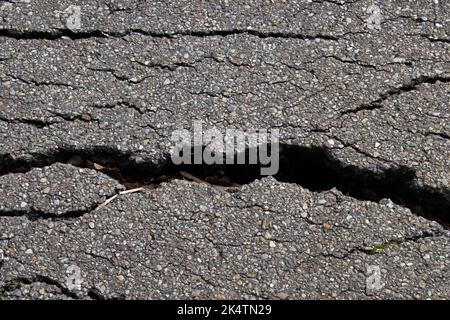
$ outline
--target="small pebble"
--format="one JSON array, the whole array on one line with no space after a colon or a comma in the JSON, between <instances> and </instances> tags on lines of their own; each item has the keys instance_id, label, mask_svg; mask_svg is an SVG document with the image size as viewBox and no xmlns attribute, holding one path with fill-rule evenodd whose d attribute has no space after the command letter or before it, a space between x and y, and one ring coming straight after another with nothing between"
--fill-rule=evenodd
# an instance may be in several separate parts
<instances>
[{"instance_id":1,"label":"small pebble","mask_svg":"<svg viewBox=\"0 0 450 320\"><path fill-rule=\"evenodd\" d=\"M282 300L286 300L288 298L288 294L284 292L281 292L277 294L277 297Z\"/></svg>"},{"instance_id":2,"label":"small pebble","mask_svg":"<svg viewBox=\"0 0 450 320\"><path fill-rule=\"evenodd\" d=\"M329 230L332 229L332 225L329 223L325 223L324 222L323 227L325 230Z\"/></svg>"},{"instance_id":3,"label":"small pebble","mask_svg":"<svg viewBox=\"0 0 450 320\"><path fill-rule=\"evenodd\" d=\"M423 289L426 288L426 283L422 280L420 281L419 282L419 287Z\"/></svg>"}]
</instances>

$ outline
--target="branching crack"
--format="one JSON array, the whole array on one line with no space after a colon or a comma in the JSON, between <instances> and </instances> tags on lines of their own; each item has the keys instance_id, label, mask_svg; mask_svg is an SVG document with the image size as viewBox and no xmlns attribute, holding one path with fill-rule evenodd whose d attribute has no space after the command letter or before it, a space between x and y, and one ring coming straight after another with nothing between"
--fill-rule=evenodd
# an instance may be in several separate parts
<instances>
[{"instance_id":1,"label":"branching crack","mask_svg":"<svg viewBox=\"0 0 450 320\"><path fill-rule=\"evenodd\" d=\"M25 78L10 74L5 74L15 80L23 83L28 85L41 86L61 86L66 87L73 88L73 86L67 83L60 82L54 81L38 81L34 79L25 79Z\"/></svg>"},{"instance_id":2,"label":"branching crack","mask_svg":"<svg viewBox=\"0 0 450 320\"><path fill-rule=\"evenodd\" d=\"M393 246L394 247L398 247L405 243L410 242L416 242L422 239L431 238L437 237L442 235L443 233L439 231L427 231L411 236L402 238L392 239L383 242L375 245L371 247L359 247L361 246L354 247L348 250L344 254L328 253L322 254L322 256L327 257L331 257L339 259L344 259L357 252L360 252L367 255L373 255L378 254L382 252L389 247Z\"/></svg>"},{"instance_id":3,"label":"branching crack","mask_svg":"<svg viewBox=\"0 0 450 320\"><path fill-rule=\"evenodd\" d=\"M391 89L384 93L377 99L369 103L360 105L360 106L354 109L346 110L341 112L340 116L357 113L364 110L372 110L379 109L383 108L383 102L390 98L398 95L403 93L410 92L416 90L420 86L424 84L434 84L439 81L439 82L448 83L450 82L450 77L436 76L422 76L417 78L412 79L409 83L404 84L398 88Z\"/></svg>"},{"instance_id":4,"label":"branching crack","mask_svg":"<svg viewBox=\"0 0 450 320\"><path fill-rule=\"evenodd\" d=\"M37 119L29 119L23 118L11 119L1 116L0 117L0 121L6 122L12 124L16 124L18 123L30 125L40 129L51 125L58 122L49 121L45 121Z\"/></svg>"},{"instance_id":5,"label":"branching crack","mask_svg":"<svg viewBox=\"0 0 450 320\"><path fill-rule=\"evenodd\" d=\"M450 135L446 134L447 133L437 132L433 132L429 131L431 132L426 132L425 135L428 136L430 135L440 137L444 139L450 140Z\"/></svg>"},{"instance_id":6,"label":"branching crack","mask_svg":"<svg viewBox=\"0 0 450 320\"><path fill-rule=\"evenodd\" d=\"M47 276L37 274L31 278L23 277L19 277L9 280L4 286L0 288L0 294L6 292L10 292L15 290L23 285L30 285L34 283L42 283L56 287L60 290L62 294L70 298L75 299L80 299L80 297L75 293L69 290L59 282Z\"/></svg>"}]
</instances>

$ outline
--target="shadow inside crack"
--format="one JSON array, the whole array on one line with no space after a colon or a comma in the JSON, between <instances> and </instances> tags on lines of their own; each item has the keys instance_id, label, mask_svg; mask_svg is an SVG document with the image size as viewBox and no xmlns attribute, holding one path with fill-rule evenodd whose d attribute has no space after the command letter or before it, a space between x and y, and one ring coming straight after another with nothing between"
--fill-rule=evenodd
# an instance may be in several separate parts
<instances>
[{"instance_id":1,"label":"shadow inside crack","mask_svg":"<svg viewBox=\"0 0 450 320\"><path fill-rule=\"evenodd\" d=\"M400 166L376 172L351 165L346 166L340 161L336 159L324 147L307 147L288 145L280 145L279 166L278 173L273 176L277 181L297 184L311 191L319 192L336 188L344 194L357 199L377 202L386 198L398 205L409 208L413 213L439 222L448 228L450 224L450 192L446 190L440 190L418 185L415 171L409 168ZM249 183L263 177L260 173L261 165L234 165L183 165L166 171L174 173L184 171L199 179L212 184L230 186L237 186ZM248 160L248 149L246 155Z\"/></svg>"},{"instance_id":2,"label":"shadow inside crack","mask_svg":"<svg viewBox=\"0 0 450 320\"><path fill-rule=\"evenodd\" d=\"M294 183L312 191L320 192L336 188L344 194L357 199L378 202L386 197L396 204L410 209L413 213L442 223L447 229L450 225L450 191L446 189L435 189L420 185L416 179L415 171L406 167L398 167L375 171L344 164L332 156L325 147L307 147L281 144L279 154L279 171L272 177L281 182ZM155 188L161 183L175 179L184 179L217 186L238 187L264 177L261 173L262 164L190 164L174 165L168 156L161 162L137 162L127 153L122 153L112 149L98 148L78 150L62 150L46 155L37 155L27 160L15 160L7 156L0 157L0 174L16 172L25 172L35 167L42 167L56 162L69 163L76 166L90 168L104 173L117 180L128 188L144 187ZM245 154L246 160L252 150L246 149ZM190 155L193 160L194 147ZM236 160L239 155L234 155Z\"/></svg>"}]
</instances>

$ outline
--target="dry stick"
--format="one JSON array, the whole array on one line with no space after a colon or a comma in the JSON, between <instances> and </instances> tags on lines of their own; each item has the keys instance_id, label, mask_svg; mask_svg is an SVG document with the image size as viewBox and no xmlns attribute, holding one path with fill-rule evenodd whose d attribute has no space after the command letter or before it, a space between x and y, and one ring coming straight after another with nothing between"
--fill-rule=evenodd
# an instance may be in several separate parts
<instances>
[{"instance_id":1,"label":"dry stick","mask_svg":"<svg viewBox=\"0 0 450 320\"><path fill-rule=\"evenodd\" d=\"M107 205L118 196L117 194L108 199L104 202L102 204L98 205L96 209L98 209L106 207L106 205Z\"/></svg>"},{"instance_id":2,"label":"dry stick","mask_svg":"<svg viewBox=\"0 0 450 320\"><path fill-rule=\"evenodd\" d=\"M138 192L143 190L145 188L141 187L138 187L140 188L131 189L123 191L120 191L119 193L120 195L132 193Z\"/></svg>"},{"instance_id":3,"label":"dry stick","mask_svg":"<svg viewBox=\"0 0 450 320\"><path fill-rule=\"evenodd\" d=\"M198 183L205 183L209 185L210 185L210 183L201 179L200 179L189 173L184 171L180 171L179 174L183 177L187 179L191 180Z\"/></svg>"},{"instance_id":4,"label":"dry stick","mask_svg":"<svg viewBox=\"0 0 450 320\"><path fill-rule=\"evenodd\" d=\"M140 188L131 189L123 191L120 191L119 194L117 194L111 197L104 202L102 204L98 205L96 209L104 208L105 207L112 201L117 197L120 195L128 194L142 191L143 189L143 187L138 187Z\"/></svg>"}]
</instances>

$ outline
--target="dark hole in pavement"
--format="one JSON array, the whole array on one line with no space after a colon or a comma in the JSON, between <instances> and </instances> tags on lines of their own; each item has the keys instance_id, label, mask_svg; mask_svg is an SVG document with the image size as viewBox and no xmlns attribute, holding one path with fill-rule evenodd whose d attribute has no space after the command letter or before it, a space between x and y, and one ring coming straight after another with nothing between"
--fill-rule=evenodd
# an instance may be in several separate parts
<instances>
[{"instance_id":1,"label":"dark hole in pavement","mask_svg":"<svg viewBox=\"0 0 450 320\"><path fill-rule=\"evenodd\" d=\"M345 166L338 160L332 157L326 148L316 147L307 147L288 145L280 145L279 162L279 172L273 177L281 182L295 183L312 191L324 191L335 188L347 195L360 200L379 201L384 198L388 198L397 204L409 208L413 213L442 223L447 229L450 225L450 190L439 190L421 186L416 183L414 170L404 167L391 168L380 172L376 172L352 166ZM104 148L97 148L89 150L61 150L53 154L44 156L36 156L32 159L19 161L4 157L0 161L0 175L13 172L25 172L34 167L41 167L57 162L70 163L76 166L91 168L102 172L116 179L129 188L141 187L154 188L163 182L178 178L207 183L212 185L230 187L237 187L263 177L260 173L261 165L237 164L209 165L205 164L175 165L169 159L162 164L149 162L137 163L127 154L121 153L116 150ZM248 148L245 153L248 157Z\"/></svg>"}]
</instances>

